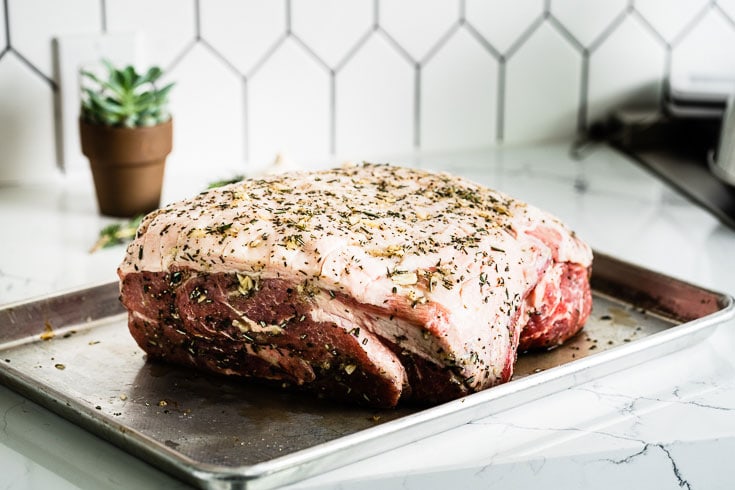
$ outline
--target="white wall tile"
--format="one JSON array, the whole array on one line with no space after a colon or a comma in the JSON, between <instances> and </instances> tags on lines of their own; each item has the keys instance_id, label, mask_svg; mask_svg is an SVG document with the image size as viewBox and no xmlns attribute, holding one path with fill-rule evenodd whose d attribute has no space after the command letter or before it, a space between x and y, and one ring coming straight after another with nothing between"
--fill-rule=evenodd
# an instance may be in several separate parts
<instances>
[{"instance_id":1,"label":"white wall tile","mask_svg":"<svg viewBox=\"0 0 735 490\"><path fill-rule=\"evenodd\" d=\"M371 30L374 24L374 4L372 0L294 0L292 4L291 21L293 33L307 45L329 66L333 68L337 66L364 35Z\"/></svg>"},{"instance_id":2,"label":"white wall tile","mask_svg":"<svg viewBox=\"0 0 735 490\"><path fill-rule=\"evenodd\" d=\"M701 20L681 41L672 51L671 70L672 77L676 77L686 73L694 72L702 74L722 74L735 77L735 56L732 51L735 44L735 32L729 22L717 10L710 10Z\"/></svg>"},{"instance_id":3,"label":"white wall tile","mask_svg":"<svg viewBox=\"0 0 735 490\"><path fill-rule=\"evenodd\" d=\"M551 12L583 46L590 46L618 16L627 8L628 0L551 0Z\"/></svg>"},{"instance_id":4,"label":"white wall tile","mask_svg":"<svg viewBox=\"0 0 735 490\"><path fill-rule=\"evenodd\" d=\"M330 120L330 82L328 72L309 54L293 40L287 39L249 82L248 91L250 143L250 162L258 167L272 162L278 153L297 163L315 161L326 158L329 154Z\"/></svg>"},{"instance_id":5,"label":"white wall tile","mask_svg":"<svg viewBox=\"0 0 735 490\"><path fill-rule=\"evenodd\" d=\"M134 31L143 33L145 42L145 57L148 64L160 66L165 69L179 56L188 45L194 41L196 33L195 4L192 0L106 0L107 24L108 32L129 32Z\"/></svg>"},{"instance_id":6,"label":"white wall tile","mask_svg":"<svg viewBox=\"0 0 735 490\"><path fill-rule=\"evenodd\" d=\"M717 3L722 9L730 19L735 19L735 0L718 0Z\"/></svg>"},{"instance_id":7,"label":"white wall tile","mask_svg":"<svg viewBox=\"0 0 735 490\"><path fill-rule=\"evenodd\" d=\"M656 30L661 36L669 42L673 41L682 31L702 8L707 4L707 0L687 0L683 1L659 0L636 0L634 4L636 9Z\"/></svg>"},{"instance_id":8,"label":"white wall tile","mask_svg":"<svg viewBox=\"0 0 735 490\"><path fill-rule=\"evenodd\" d=\"M12 53L7 53L0 62L0 118L0 182L7 182L48 178L56 173L55 160L52 92L47 82L34 73Z\"/></svg>"},{"instance_id":9,"label":"white wall tile","mask_svg":"<svg viewBox=\"0 0 735 490\"><path fill-rule=\"evenodd\" d=\"M505 53L533 22L543 14L544 0L516 0L511 3L506 0L466 0L466 19L474 27L501 53Z\"/></svg>"},{"instance_id":10,"label":"white wall tile","mask_svg":"<svg viewBox=\"0 0 735 490\"><path fill-rule=\"evenodd\" d=\"M359 157L366 154L407 152L413 149L414 115L414 69L380 34L371 37L357 54L344 67L336 76L336 149L338 155L348 158Z\"/></svg>"},{"instance_id":11,"label":"white wall tile","mask_svg":"<svg viewBox=\"0 0 735 490\"><path fill-rule=\"evenodd\" d=\"M661 81L665 72L665 48L635 17L628 17L592 54L589 62L588 121L593 122L606 116L610 110L619 107L628 107L655 106L659 102L662 86ZM634 50L629 49L631 45L635 46Z\"/></svg>"},{"instance_id":12,"label":"white wall tile","mask_svg":"<svg viewBox=\"0 0 735 490\"><path fill-rule=\"evenodd\" d=\"M177 82L170 95L170 108L174 121L174 146L166 170L167 175L194 173L198 175L205 173L214 179L231 175L233 167L243 169L245 137L244 120L244 85L240 76L225 66L204 47L198 44L174 69L166 74L166 82Z\"/></svg>"},{"instance_id":13,"label":"white wall tile","mask_svg":"<svg viewBox=\"0 0 735 490\"><path fill-rule=\"evenodd\" d=\"M52 50L52 39L59 35L74 33L94 33L101 32L101 19L100 2L96 0L71 0L64 2L51 2L44 0L8 0L8 13L10 24L10 35L12 47L48 77L53 77Z\"/></svg>"},{"instance_id":14,"label":"white wall tile","mask_svg":"<svg viewBox=\"0 0 735 490\"><path fill-rule=\"evenodd\" d=\"M575 134L577 110L580 94L581 58L572 47L555 29L544 23L507 63L504 140L511 143L525 141L535 141L559 138L567 138Z\"/></svg>"},{"instance_id":15,"label":"white wall tile","mask_svg":"<svg viewBox=\"0 0 735 490\"><path fill-rule=\"evenodd\" d=\"M248 74L280 37L286 33L285 14L285 5L284 1L260 0L201 0L201 34L203 39L211 45L243 74Z\"/></svg>"},{"instance_id":16,"label":"white wall tile","mask_svg":"<svg viewBox=\"0 0 735 490\"><path fill-rule=\"evenodd\" d=\"M380 1L379 20L380 24L392 38L408 52L414 60L418 61L422 60L452 26L458 22L459 16L459 5L457 0L412 0L392 1Z\"/></svg>"},{"instance_id":17,"label":"white wall tile","mask_svg":"<svg viewBox=\"0 0 735 490\"><path fill-rule=\"evenodd\" d=\"M496 137L498 65L496 60L464 29L460 29L436 55L422 68L421 89L421 117L420 121L421 135L420 142L423 149L432 150L456 149L488 146L495 142Z\"/></svg>"},{"instance_id":18,"label":"white wall tile","mask_svg":"<svg viewBox=\"0 0 735 490\"><path fill-rule=\"evenodd\" d=\"M618 104L656 101L661 89L662 41L648 29L654 27L673 47L670 67L674 75L690 68L735 74L735 61L728 48L735 45L735 0L631 0L439 0L402 2L374 0L42 0L7 0L8 20L0 7L0 84L4 89L0 94L0 160L13 162L0 175L38 173L54 168L53 87L44 78L51 75L51 38L100 32L104 15L108 32L141 32L148 44L140 64L160 64L165 70L177 60L169 77L179 82L171 100L176 119L176 144L169 172L207 171L202 162L218 171L243 164L249 139L254 159L270 158L275 151L288 151L294 159L315 158L329 149L333 129L337 153L358 158L412 151L417 135L424 149L436 152L486 144L499 132L511 144L568 137L575 132L580 104L581 57L550 21L543 20L544 6L579 42L590 48L587 115L593 120ZM497 67L482 41L486 41L504 57L503 100L497 100ZM630 3L635 11L604 42L598 37ZM416 68L404 55L422 62L420 88L416 93ZM458 29L437 53L431 49L451 29ZM333 93L329 70L306 52L311 51L335 71ZM521 45L515 44L540 22L543 26ZM288 4L293 37L278 45L287 33ZM684 36L682 31L704 12L701 22ZM10 27L11 50L5 44L5 19ZM36 128L32 145L26 145L31 125ZM457 24L464 2L466 25ZM202 39L197 41L197 12ZM382 29L373 31L377 15ZM385 35L395 39L400 48L387 41ZM19 126L4 129L13 119ZM498 112L504 125L496 128ZM289 117L279 116L290 108Z\"/></svg>"}]
</instances>

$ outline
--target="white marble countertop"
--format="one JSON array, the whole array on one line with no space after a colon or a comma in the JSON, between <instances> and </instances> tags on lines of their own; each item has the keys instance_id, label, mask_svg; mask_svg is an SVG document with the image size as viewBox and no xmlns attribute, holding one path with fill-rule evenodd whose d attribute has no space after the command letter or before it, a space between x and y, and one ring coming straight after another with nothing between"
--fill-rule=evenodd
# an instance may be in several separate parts
<instances>
[{"instance_id":1,"label":"white marble countertop","mask_svg":"<svg viewBox=\"0 0 735 490\"><path fill-rule=\"evenodd\" d=\"M735 321L715 327L711 336L680 351L601 378L295 484L288 488L405 489L483 488L671 488L706 489L734 487L735 472ZM545 208L563 219L597 250L718 292L735 294L735 233L630 161L607 147L598 147L579 162L568 157L567 145L556 144L529 148L508 148L461 154L405 159L404 163L444 169L461 174ZM29 186L0 188L0 305L6 303L113 280L122 252L121 246L88 254L100 227L112 221L97 215L90 179L61 178L57 181ZM186 488L181 483L7 389L0 386L0 489L42 488ZM164 202L200 191L209 179L166 179Z\"/></svg>"}]
</instances>

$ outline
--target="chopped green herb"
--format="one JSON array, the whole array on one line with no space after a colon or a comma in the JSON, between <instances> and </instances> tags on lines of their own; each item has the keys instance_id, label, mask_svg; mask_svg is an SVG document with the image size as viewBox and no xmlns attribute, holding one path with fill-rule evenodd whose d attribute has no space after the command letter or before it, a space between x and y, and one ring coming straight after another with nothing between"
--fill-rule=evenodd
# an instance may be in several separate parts
<instances>
[{"instance_id":1,"label":"chopped green herb","mask_svg":"<svg viewBox=\"0 0 735 490\"><path fill-rule=\"evenodd\" d=\"M240 182L246 178L242 175L237 175L229 179L224 179L211 182L208 184L207 189L211 189L235 183Z\"/></svg>"},{"instance_id":2,"label":"chopped green herb","mask_svg":"<svg viewBox=\"0 0 735 490\"><path fill-rule=\"evenodd\" d=\"M99 238L89 252L92 253L104 248L108 248L116 245L125 243L133 238L143 218L143 215L139 215L128 221L110 224L102 229L99 234Z\"/></svg>"}]
</instances>

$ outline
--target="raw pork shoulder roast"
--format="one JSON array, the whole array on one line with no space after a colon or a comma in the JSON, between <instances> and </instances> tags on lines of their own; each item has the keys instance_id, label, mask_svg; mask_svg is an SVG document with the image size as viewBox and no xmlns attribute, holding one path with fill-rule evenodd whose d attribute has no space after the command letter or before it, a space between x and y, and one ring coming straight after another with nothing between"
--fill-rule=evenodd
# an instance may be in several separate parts
<instances>
[{"instance_id":1,"label":"raw pork shoulder roast","mask_svg":"<svg viewBox=\"0 0 735 490\"><path fill-rule=\"evenodd\" d=\"M144 219L118 270L121 283L121 300L129 312L129 329L147 356L216 373L268 380L282 386L308 390L323 397L377 407L393 407L400 402L431 404L448 401L510 380L518 351L556 346L579 331L589 315L592 301L589 284L592 250L556 218L532 206L459 177L388 165L366 164L338 169L277 175L216 188L151 213Z\"/></svg>"}]
</instances>

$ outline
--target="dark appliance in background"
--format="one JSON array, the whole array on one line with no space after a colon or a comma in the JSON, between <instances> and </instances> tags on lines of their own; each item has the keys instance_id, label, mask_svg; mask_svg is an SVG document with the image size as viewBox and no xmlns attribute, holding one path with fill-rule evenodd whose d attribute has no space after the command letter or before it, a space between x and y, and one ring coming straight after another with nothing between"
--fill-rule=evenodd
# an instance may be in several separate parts
<instances>
[{"instance_id":1,"label":"dark appliance in background","mask_svg":"<svg viewBox=\"0 0 735 490\"><path fill-rule=\"evenodd\" d=\"M607 121L593 125L588 135L589 140L604 140L632 158L667 182L697 204L705 208L726 225L735 230L735 113L735 108L731 102L735 87L735 78L691 75L669 80L664 89L664 95L660 110L619 110L612 113Z\"/></svg>"}]
</instances>

